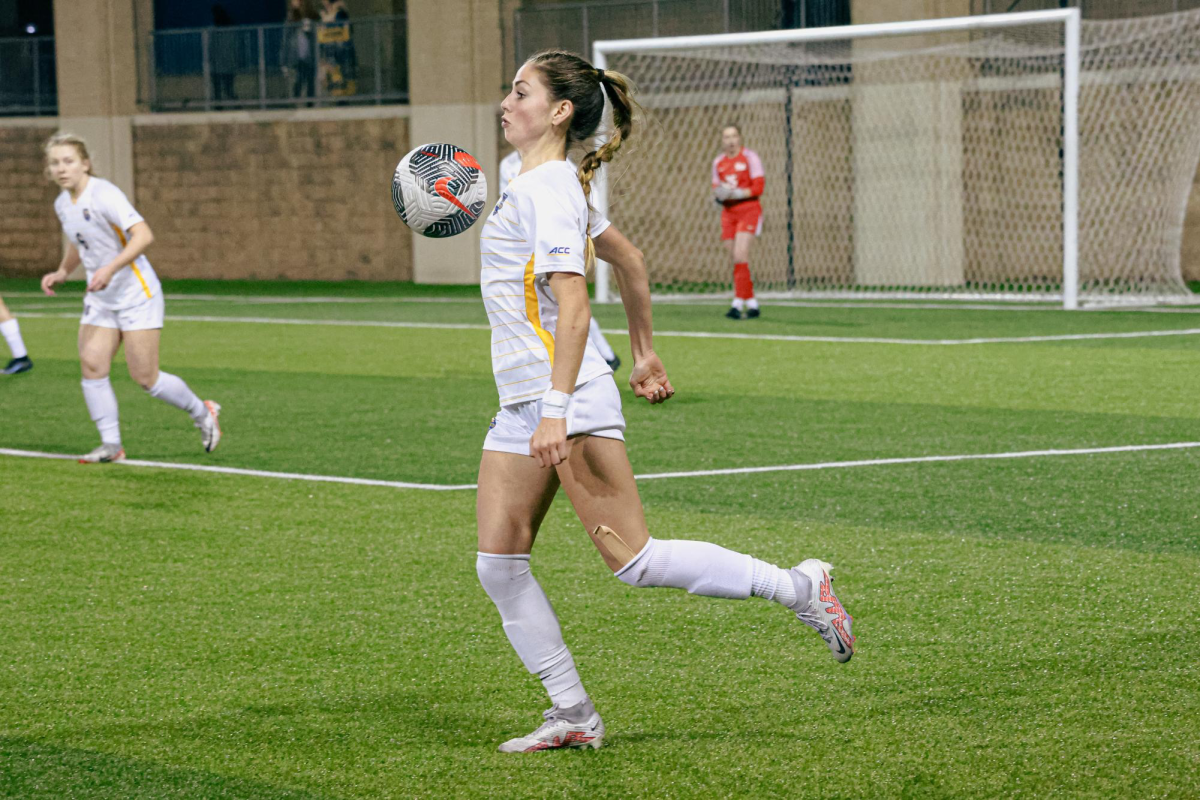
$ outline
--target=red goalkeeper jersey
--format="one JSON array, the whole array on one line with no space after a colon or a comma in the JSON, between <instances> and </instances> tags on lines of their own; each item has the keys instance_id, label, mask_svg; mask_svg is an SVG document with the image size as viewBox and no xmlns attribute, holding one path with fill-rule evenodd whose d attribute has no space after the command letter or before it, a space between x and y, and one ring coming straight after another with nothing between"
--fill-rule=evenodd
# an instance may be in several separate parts
<instances>
[{"instance_id":1,"label":"red goalkeeper jersey","mask_svg":"<svg viewBox=\"0 0 1200 800\"><path fill-rule=\"evenodd\" d=\"M722 153L713 161L712 172L712 184L713 188L722 183L735 188L749 189L750 197L744 200L730 200L724 202L727 208L743 203L751 203L758 204L758 198L764 190L765 179L762 163L758 155L750 149L742 147L736 156L729 157Z\"/></svg>"}]
</instances>

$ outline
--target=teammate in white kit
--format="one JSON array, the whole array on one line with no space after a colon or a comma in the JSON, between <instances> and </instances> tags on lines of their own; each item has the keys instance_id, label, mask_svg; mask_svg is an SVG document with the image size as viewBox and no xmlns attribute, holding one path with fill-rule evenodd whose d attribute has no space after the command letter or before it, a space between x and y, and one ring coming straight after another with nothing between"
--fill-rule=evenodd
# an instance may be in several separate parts
<instances>
[{"instance_id":1,"label":"teammate in white kit","mask_svg":"<svg viewBox=\"0 0 1200 800\"><path fill-rule=\"evenodd\" d=\"M705 596L743 599L754 595L779 602L820 633L838 661L848 661L854 649L850 618L832 591L826 562L810 558L789 571L706 542L651 538L624 445L620 396L610 370L586 335L590 315L585 272L590 257L588 192L596 170L613 156L632 133L630 89L625 76L598 71L576 54L545 50L524 63L501 107L505 138L522 154L522 173L504 188L481 233L481 288L492 330L492 357L501 406L484 441L477 491L478 577L499 611L505 633L527 669L539 676L553 704L538 729L500 745L503 752L525 752L564 747L599 747L605 727L584 687L547 596L530 572L530 555L538 528L561 484L603 559L622 582L634 587L674 587ZM666 402L675 392L653 347L649 287L642 254L622 237L624 250L611 258L629 323L634 364L629 381L636 395L654 403ZM578 170L566 160L567 147L594 137L608 96L615 125L610 140L581 159Z\"/></svg>"},{"instance_id":2,"label":"teammate in white kit","mask_svg":"<svg viewBox=\"0 0 1200 800\"><path fill-rule=\"evenodd\" d=\"M49 295L82 263L88 280L79 335L83 393L88 410L100 433L101 445L80 460L86 463L121 461L125 456L120 434L117 402L109 380L112 359L123 342L130 376L151 395L187 412L201 432L203 448L210 453L220 441L219 404L201 400L179 377L159 370L159 343L165 308L159 281L143 251L154 241L150 228L119 188L108 181L93 175L85 141L71 134L59 132L46 143L47 174L62 188L54 206L69 244L58 269L42 277L42 290Z\"/></svg>"},{"instance_id":3,"label":"teammate in white kit","mask_svg":"<svg viewBox=\"0 0 1200 800\"><path fill-rule=\"evenodd\" d=\"M0 370L0 374L11 375L29 371L33 366L22 338L17 320L9 311L0 297L0 333L6 341L12 356L4 368Z\"/></svg>"},{"instance_id":4,"label":"teammate in white kit","mask_svg":"<svg viewBox=\"0 0 1200 800\"><path fill-rule=\"evenodd\" d=\"M610 261L603 255L609 245L616 242L619 232L603 214L593 208L589 213L588 235L594 242L597 255L601 260ZM622 362L604 336L595 318L592 317L589 324L589 339L596 347L598 351L615 373ZM521 160L520 153L515 150L499 162L499 187L505 187L521 173Z\"/></svg>"}]
</instances>

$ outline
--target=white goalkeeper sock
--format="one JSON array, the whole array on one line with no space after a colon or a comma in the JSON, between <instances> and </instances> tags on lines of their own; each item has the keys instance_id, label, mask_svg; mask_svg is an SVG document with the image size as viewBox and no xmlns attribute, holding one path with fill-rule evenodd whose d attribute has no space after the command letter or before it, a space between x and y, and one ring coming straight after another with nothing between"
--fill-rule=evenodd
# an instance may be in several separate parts
<instances>
[{"instance_id":1,"label":"white goalkeeper sock","mask_svg":"<svg viewBox=\"0 0 1200 800\"><path fill-rule=\"evenodd\" d=\"M613 350L603 335L594 317L590 320L589 331L589 338L605 361L612 361L615 355Z\"/></svg>"},{"instance_id":2,"label":"white goalkeeper sock","mask_svg":"<svg viewBox=\"0 0 1200 800\"><path fill-rule=\"evenodd\" d=\"M755 310L759 308L759 305L757 299L753 297L745 300L747 310Z\"/></svg>"},{"instance_id":3,"label":"white goalkeeper sock","mask_svg":"<svg viewBox=\"0 0 1200 800\"><path fill-rule=\"evenodd\" d=\"M27 356L28 354L19 330L19 325L17 320L14 318L0 324L0 334L2 334L6 341L14 359L21 358Z\"/></svg>"},{"instance_id":4,"label":"white goalkeeper sock","mask_svg":"<svg viewBox=\"0 0 1200 800\"><path fill-rule=\"evenodd\" d=\"M160 370L158 380L147 392L152 396L187 412L197 424L207 417L208 412L202 401L188 386L183 380L178 377Z\"/></svg>"},{"instance_id":5,"label":"white goalkeeper sock","mask_svg":"<svg viewBox=\"0 0 1200 800\"><path fill-rule=\"evenodd\" d=\"M735 298L732 302L732 307L740 312L744 310L745 306L745 301L741 298Z\"/></svg>"},{"instance_id":6,"label":"white goalkeeper sock","mask_svg":"<svg viewBox=\"0 0 1200 800\"><path fill-rule=\"evenodd\" d=\"M693 594L733 599L744 599L751 596L760 596L785 605L796 602L795 590L788 572L765 562L711 543L685 540L657 540L651 537L640 553L616 574L620 580L634 587L667 587L684 589Z\"/></svg>"},{"instance_id":7,"label":"white goalkeeper sock","mask_svg":"<svg viewBox=\"0 0 1200 800\"><path fill-rule=\"evenodd\" d=\"M500 613L505 633L526 668L540 678L553 703L566 708L588 699L570 652L564 642L557 618L546 595L530 571L530 555L501 555L478 552L476 566L480 582Z\"/></svg>"},{"instance_id":8,"label":"white goalkeeper sock","mask_svg":"<svg viewBox=\"0 0 1200 800\"><path fill-rule=\"evenodd\" d=\"M86 405L104 444L120 445L118 405L108 377L98 379L82 379L81 383Z\"/></svg>"}]
</instances>

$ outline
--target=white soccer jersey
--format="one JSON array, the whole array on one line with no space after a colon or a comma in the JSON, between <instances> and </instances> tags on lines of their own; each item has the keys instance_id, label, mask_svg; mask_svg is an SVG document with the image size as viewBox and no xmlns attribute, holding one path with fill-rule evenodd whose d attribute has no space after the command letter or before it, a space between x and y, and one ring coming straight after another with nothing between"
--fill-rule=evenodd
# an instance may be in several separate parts
<instances>
[{"instance_id":1,"label":"white soccer jersey","mask_svg":"<svg viewBox=\"0 0 1200 800\"><path fill-rule=\"evenodd\" d=\"M66 236L79 252L89 280L97 270L109 263L126 247L130 227L144 220L117 186L102 178L90 177L78 199L73 202L68 191L61 192L55 202L55 210ZM117 271L104 291L87 293L87 301L107 310L118 310L135 306L157 295L161 290L160 282L149 262L143 254L131 264Z\"/></svg>"},{"instance_id":2,"label":"white soccer jersey","mask_svg":"<svg viewBox=\"0 0 1200 800\"><path fill-rule=\"evenodd\" d=\"M499 163L499 184L501 190L519 175L522 161L518 152L514 150ZM590 207L589 216L589 226L588 235L594 239L610 226L610 221L600 212ZM599 174L593 178L593 189L600 178ZM575 165L568 158L568 163Z\"/></svg>"},{"instance_id":3,"label":"white soccer jersey","mask_svg":"<svg viewBox=\"0 0 1200 800\"><path fill-rule=\"evenodd\" d=\"M585 273L585 229L588 209L574 167L567 161L551 161L520 175L505 188L483 227L480 238L482 294L492 330L492 360L501 407L536 399L550 386L558 305L548 281L551 272ZM576 381L576 386L612 371L589 339Z\"/></svg>"}]
</instances>

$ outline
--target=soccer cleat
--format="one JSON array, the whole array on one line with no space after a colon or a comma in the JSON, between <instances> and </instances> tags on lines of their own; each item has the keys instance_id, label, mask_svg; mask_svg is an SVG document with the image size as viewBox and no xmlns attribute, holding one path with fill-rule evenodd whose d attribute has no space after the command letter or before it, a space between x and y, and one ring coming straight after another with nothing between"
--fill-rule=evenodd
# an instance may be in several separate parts
<instances>
[{"instance_id":1,"label":"soccer cleat","mask_svg":"<svg viewBox=\"0 0 1200 800\"><path fill-rule=\"evenodd\" d=\"M33 366L31 359L27 356L11 359L6 366L0 373L0 374L13 375L31 370Z\"/></svg>"},{"instance_id":2,"label":"soccer cleat","mask_svg":"<svg viewBox=\"0 0 1200 800\"><path fill-rule=\"evenodd\" d=\"M615 372L620 368L621 362L620 357L614 354L613 358L607 361L608 366Z\"/></svg>"},{"instance_id":3,"label":"soccer cleat","mask_svg":"<svg viewBox=\"0 0 1200 800\"><path fill-rule=\"evenodd\" d=\"M109 463L124 460L126 455L124 450L120 444L102 444L86 455L80 457L79 462L84 464L93 463Z\"/></svg>"},{"instance_id":4,"label":"soccer cleat","mask_svg":"<svg viewBox=\"0 0 1200 800\"><path fill-rule=\"evenodd\" d=\"M735 307L730 307L724 316L730 319L737 320L742 319L742 314L740 310Z\"/></svg>"},{"instance_id":5,"label":"soccer cleat","mask_svg":"<svg viewBox=\"0 0 1200 800\"><path fill-rule=\"evenodd\" d=\"M209 413L202 422L196 424L202 432L202 442L206 452L212 452L217 447L222 435L218 418L222 406L210 400L203 402Z\"/></svg>"},{"instance_id":6,"label":"soccer cleat","mask_svg":"<svg viewBox=\"0 0 1200 800\"><path fill-rule=\"evenodd\" d=\"M829 572L833 566L818 559L809 559L788 571L796 588L798 600L792 607L798 619L816 630L829 647L835 659L843 663L849 661L854 652L855 638L852 634L852 619L832 591ZM805 575L810 583L811 591L807 597L801 596L798 575Z\"/></svg>"},{"instance_id":7,"label":"soccer cleat","mask_svg":"<svg viewBox=\"0 0 1200 800\"><path fill-rule=\"evenodd\" d=\"M508 753L529 752L561 748L590 748L597 749L602 745L605 727L591 700L589 699L570 707L562 709L556 704L544 713L545 721L538 729L526 736L512 739L499 746L499 751Z\"/></svg>"},{"instance_id":8,"label":"soccer cleat","mask_svg":"<svg viewBox=\"0 0 1200 800\"><path fill-rule=\"evenodd\" d=\"M751 319L759 318L761 315L760 308L752 308L746 310L746 318Z\"/></svg>"}]
</instances>

